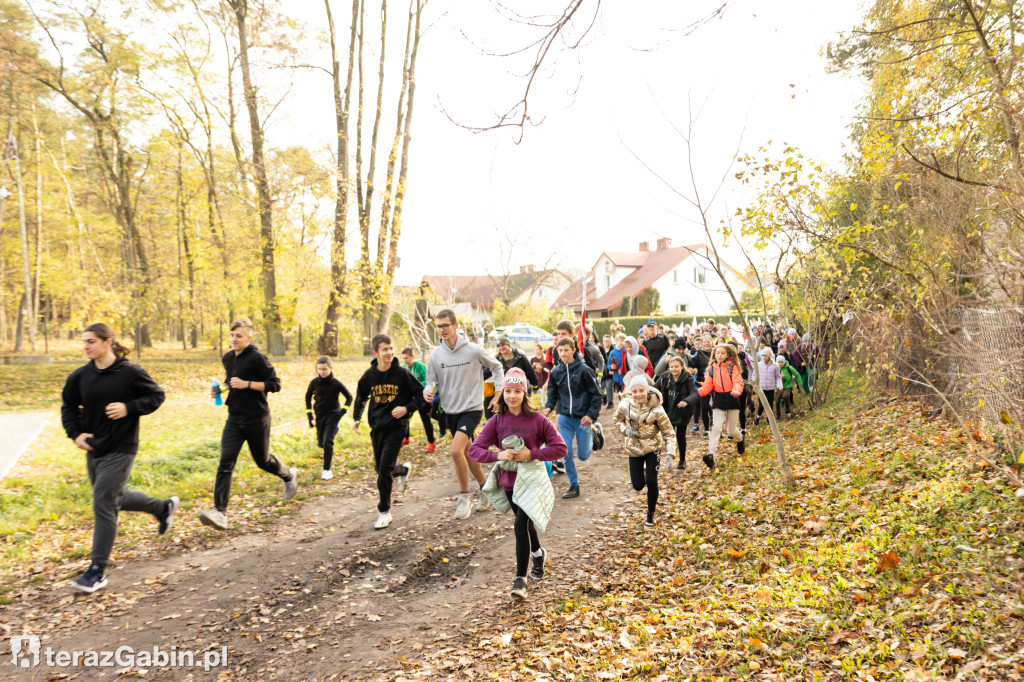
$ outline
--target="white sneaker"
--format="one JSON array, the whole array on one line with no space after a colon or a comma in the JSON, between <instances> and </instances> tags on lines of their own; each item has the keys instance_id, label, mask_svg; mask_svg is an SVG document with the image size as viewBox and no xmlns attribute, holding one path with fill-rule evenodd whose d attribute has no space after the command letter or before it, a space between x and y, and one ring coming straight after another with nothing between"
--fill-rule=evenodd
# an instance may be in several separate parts
<instances>
[{"instance_id":1,"label":"white sneaker","mask_svg":"<svg viewBox=\"0 0 1024 682\"><path fill-rule=\"evenodd\" d=\"M295 495L297 490L297 468L290 468L289 470L292 476L291 480L284 483L283 499L288 500L292 499Z\"/></svg>"},{"instance_id":2,"label":"white sneaker","mask_svg":"<svg viewBox=\"0 0 1024 682\"><path fill-rule=\"evenodd\" d=\"M324 469L321 476L321 480L331 480L334 476L332 470L328 469Z\"/></svg>"},{"instance_id":3,"label":"white sneaker","mask_svg":"<svg viewBox=\"0 0 1024 682\"><path fill-rule=\"evenodd\" d=\"M397 482L396 488L398 492L405 492L408 482L409 475L411 474L411 462L406 462L402 465L406 468L406 474L397 478Z\"/></svg>"},{"instance_id":4,"label":"white sneaker","mask_svg":"<svg viewBox=\"0 0 1024 682\"><path fill-rule=\"evenodd\" d=\"M486 510L490 503L489 499L482 490L477 493L477 503L476 501L475 511L482 511Z\"/></svg>"},{"instance_id":5,"label":"white sneaker","mask_svg":"<svg viewBox=\"0 0 1024 682\"><path fill-rule=\"evenodd\" d=\"M472 511L472 504L471 493L460 493L458 497L454 518L458 520L469 518Z\"/></svg>"},{"instance_id":6,"label":"white sneaker","mask_svg":"<svg viewBox=\"0 0 1024 682\"><path fill-rule=\"evenodd\" d=\"M228 528L226 514L217 510L207 510L200 513L200 520L202 524L218 530L224 531Z\"/></svg>"},{"instance_id":7,"label":"white sneaker","mask_svg":"<svg viewBox=\"0 0 1024 682\"><path fill-rule=\"evenodd\" d=\"M374 528L378 530L383 529L389 526L392 521L392 516L390 512L379 512L378 518L374 526Z\"/></svg>"}]
</instances>

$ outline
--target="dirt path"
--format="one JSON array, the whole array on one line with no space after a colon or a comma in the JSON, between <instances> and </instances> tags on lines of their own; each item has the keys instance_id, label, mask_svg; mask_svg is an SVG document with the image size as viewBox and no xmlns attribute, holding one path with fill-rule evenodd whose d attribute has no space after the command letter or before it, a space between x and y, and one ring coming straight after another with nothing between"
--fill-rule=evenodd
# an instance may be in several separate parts
<instances>
[{"instance_id":1,"label":"dirt path","mask_svg":"<svg viewBox=\"0 0 1024 682\"><path fill-rule=\"evenodd\" d=\"M500 516L490 509L461 522L452 519L456 486L447 456L435 455L435 466L412 475L407 493L397 495L390 529L374 531L376 491L369 481L353 492L330 495L306 503L262 534L239 534L220 546L111 568L108 587L95 595L79 596L62 587L49 592L27 622L9 622L8 636L30 631L42 636L42 646L57 651L104 651L127 645L138 651L154 649L218 653L226 651L229 667L212 670L148 667L144 679L215 679L219 674L244 679L392 679L397 658L421 659L501 621L516 609L538 609L567 595L570 588L591 574L603 534L610 524L634 523L640 531L645 498L629 487L625 459L613 434L608 447L580 466L581 498L556 501L552 520L541 540L550 553L547 577L529 584L530 598L525 606L513 606L508 595L514 575L512 516ZM65 672L67 679L110 679L148 666L97 668L51 668L44 664L21 672L10 666L0 667L3 679L44 680ZM558 495L567 485L565 476L552 479ZM612 434L609 413L600 420ZM703 475L692 466L686 477ZM691 437L691 451L702 441Z\"/></svg>"},{"instance_id":2,"label":"dirt path","mask_svg":"<svg viewBox=\"0 0 1024 682\"><path fill-rule=\"evenodd\" d=\"M15 413L13 414L0 414L0 480L14 467L20 457L39 434L52 413Z\"/></svg>"}]
</instances>

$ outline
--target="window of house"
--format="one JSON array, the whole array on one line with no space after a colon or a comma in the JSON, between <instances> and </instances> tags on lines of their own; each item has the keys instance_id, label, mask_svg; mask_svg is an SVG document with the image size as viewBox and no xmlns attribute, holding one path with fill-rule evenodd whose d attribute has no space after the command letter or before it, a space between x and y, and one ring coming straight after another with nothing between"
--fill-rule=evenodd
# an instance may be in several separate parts
<instances>
[{"instance_id":1,"label":"window of house","mask_svg":"<svg viewBox=\"0 0 1024 682\"><path fill-rule=\"evenodd\" d=\"M676 308L676 312L679 313L686 313L687 311L687 304L677 304Z\"/></svg>"},{"instance_id":2,"label":"window of house","mask_svg":"<svg viewBox=\"0 0 1024 682\"><path fill-rule=\"evenodd\" d=\"M694 270L694 282L700 284L706 283L706 272L703 268L695 267Z\"/></svg>"},{"instance_id":3,"label":"window of house","mask_svg":"<svg viewBox=\"0 0 1024 682\"><path fill-rule=\"evenodd\" d=\"M611 283L610 279L611 279L609 275L605 275L605 288L606 290L611 288Z\"/></svg>"},{"instance_id":4,"label":"window of house","mask_svg":"<svg viewBox=\"0 0 1024 682\"><path fill-rule=\"evenodd\" d=\"M679 276L678 270L673 270L673 283L678 283L679 279L678 274Z\"/></svg>"}]
</instances>

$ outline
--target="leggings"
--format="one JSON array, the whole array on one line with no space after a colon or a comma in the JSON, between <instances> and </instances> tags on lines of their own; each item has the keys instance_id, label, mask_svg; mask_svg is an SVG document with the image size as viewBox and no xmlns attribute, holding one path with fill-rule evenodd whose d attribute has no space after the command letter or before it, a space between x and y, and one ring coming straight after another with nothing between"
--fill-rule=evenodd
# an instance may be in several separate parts
<instances>
[{"instance_id":1,"label":"leggings","mask_svg":"<svg viewBox=\"0 0 1024 682\"><path fill-rule=\"evenodd\" d=\"M745 432L747 413L747 406L749 397L747 393L745 392L740 395L739 400L739 421L741 432Z\"/></svg>"},{"instance_id":2,"label":"leggings","mask_svg":"<svg viewBox=\"0 0 1024 682\"><path fill-rule=\"evenodd\" d=\"M648 518L652 520L658 500L658 483L657 478L660 461L660 453L653 452L637 457L629 456L629 464L631 483L635 490L640 491L647 487Z\"/></svg>"},{"instance_id":3,"label":"leggings","mask_svg":"<svg viewBox=\"0 0 1024 682\"><path fill-rule=\"evenodd\" d=\"M700 403L699 416L703 423L705 431L709 431L713 423L713 417L711 403L711 394L709 394L700 398ZM695 419L695 425L697 424L696 417Z\"/></svg>"},{"instance_id":4,"label":"leggings","mask_svg":"<svg viewBox=\"0 0 1024 682\"><path fill-rule=\"evenodd\" d=\"M679 464L685 464L686 454L686 438L689 419L675 427L678 456L678 460Z\"/></svg>"},{"instance_id":5,"label":"leggings","mask_svg":"<svg viewBox=\"0 0 1024 682\"><path fill-rule=\"evenodd\" d=\"M513 501L513 491L506 489L505 494L511 506L514 517L514 532L516 543L516 577L526 577L532 552L538 551L541 547L538 534L532 519L520 508Z\"/></svg>"}]
</instances>

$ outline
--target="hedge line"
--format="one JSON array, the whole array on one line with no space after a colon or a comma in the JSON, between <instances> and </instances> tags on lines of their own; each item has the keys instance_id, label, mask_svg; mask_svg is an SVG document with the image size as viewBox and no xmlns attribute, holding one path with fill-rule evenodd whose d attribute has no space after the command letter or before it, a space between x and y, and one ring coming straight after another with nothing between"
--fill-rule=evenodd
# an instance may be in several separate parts
<instances>
[{"instance_id":1,"label":"hedge line","mask_svg":"<svg viewBox=\"0 0 1024 682\"><path fill-rule=\"evenodd\" d=\"M635 335L638 329L646 323L650 315L641 316L598 318L588 318L588 322L592 325L598 337L601 338L604 334L608 334L611 326L616 318L625 327L627 335ZM684 325L692 323L694 315L675 315L673 316L660 316L655 318L656 323L668 326L675 325ZM738 315L696 314L698 324L710 317L720 324L728 322L742 324L742 318Z\"/></svg>"}]
</instances>

